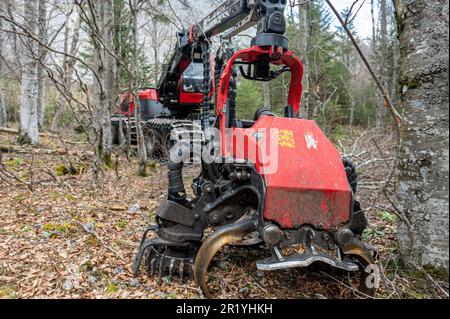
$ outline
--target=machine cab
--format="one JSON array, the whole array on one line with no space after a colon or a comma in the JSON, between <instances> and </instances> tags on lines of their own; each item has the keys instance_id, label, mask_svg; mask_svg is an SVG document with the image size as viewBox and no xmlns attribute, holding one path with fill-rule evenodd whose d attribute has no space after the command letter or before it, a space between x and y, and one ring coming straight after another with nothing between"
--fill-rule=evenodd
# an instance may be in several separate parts
<instances>
[{"instance_id":1,"label":"machine cab","mask_svg":"<svg viewBox=\"0 0 450 319\"><path fill-rule=\"evenodd\" d=\"M180 104L187 105L201 105L203 101L203 83L204 77L203 72L204 70L202 62L193 62L189 64L181 75L180 84L181 89L179 90L180 94Z\"/></svg>"}]
</instances>

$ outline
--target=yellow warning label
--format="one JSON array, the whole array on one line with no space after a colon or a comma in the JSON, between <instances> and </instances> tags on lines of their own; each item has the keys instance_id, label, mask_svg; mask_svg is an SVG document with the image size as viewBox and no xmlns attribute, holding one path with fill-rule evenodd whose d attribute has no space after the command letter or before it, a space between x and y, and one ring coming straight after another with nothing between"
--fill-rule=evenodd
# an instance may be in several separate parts
<instances>
[{"instance_id":1,"label":"yellow warning label","mask_svg":"<svg viewBox=\"0 0 450 319\"><path fill-rule=\"evenodd\" d=\"M279 130L278 133L278 145L282 147L291 148L295 148L295 141L294 132L290 130Z\"/></svg>"}]
</instances>

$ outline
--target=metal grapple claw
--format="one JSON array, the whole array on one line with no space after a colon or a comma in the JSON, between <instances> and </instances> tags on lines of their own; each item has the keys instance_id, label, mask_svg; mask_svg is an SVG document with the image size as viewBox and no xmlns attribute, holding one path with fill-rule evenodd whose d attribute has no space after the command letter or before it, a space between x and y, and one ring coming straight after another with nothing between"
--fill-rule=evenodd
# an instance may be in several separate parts
<instances>
[{"instance_id":1,"label":"metal grapple claw","mask_svg":"<svg viewBox=\"0 0 450 319\"><path fill-rule=\"evenodd\" d=\"M158 273L160 277L164 277L169 276L173 277L178 276L181 282L186 278L193 279L193 269L194 259L190 255L189 251L179 248L159 246L152 246L149 250L149 254L146 258L145 264L148 272L152 275Z\"/></svg>"},{"instance_id":2,"label":"metal grapple claw","mask_svg":"<svg viewBox=\"0 0 450 319\"><path fill-rule=\"evenodd\" d=\"M171 276L179 276L181 283L186 277L193 281L194 275L194 259L196 254L196 250L188 246L174 246L170 243L160 238L157 238L153 240L146 239L146 237L150 231L158 231L158 226L152 226L145 232L139 249L132 266L132 274L136 276L142 263L149 274L154 276L157 272L160 277Z\"/></svg>"}]
</instances>

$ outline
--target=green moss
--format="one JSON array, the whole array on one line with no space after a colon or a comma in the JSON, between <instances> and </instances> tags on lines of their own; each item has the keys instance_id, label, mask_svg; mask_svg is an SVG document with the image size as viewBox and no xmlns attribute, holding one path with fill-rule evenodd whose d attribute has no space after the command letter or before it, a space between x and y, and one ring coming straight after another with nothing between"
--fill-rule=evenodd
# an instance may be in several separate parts
<instances>
[{"instance_id":1,"label":"green moss","mask_svg":"<svg viewBox=\"0 0 450 319\"><path fill-rule=\"evenodd\" d=\"M22 160L18 158L13 158L9 159L9 160L5 162L5 165L9 167L17 167L21 165L22 164Z\"/></svg>"},{"instance_id":2,"label":"green moss","mask_svg":"<svg viewBox=\"0 0 450 319\"><path fill-rule=\"evenodd\" d=\"M50 198L55 200L59 198L60 197L60 193L56 191L53 191L48 194Z\"/></svg>"},{"instance_id":3,"label":"green moss","mask_svg":"<svg viewBox=\"0 0 450 319\"><path fill-rule=\"evenodd\" d=\"M65 200L72 202L77 200L77 198L73 195L69 194L65 194L64 196Z\"/></svg>"},{"instance_id":4,"label":"green moss","mask_svg":"<svg viewBox=\"0 0 450 319\"><path fill-rule=\"evenodd\" d=\"M408 90L409 89L414 89L418 87L418 82L414 80L409 80L407 83Z\"/></svg>"},{"instance_id":5,"label":"green moss","mask_svg":"<svg viewBox=\"0 0 450 319\"><path fill-rule=\"evenodd\" d=\"M127 220L123 219L120 220L118 225L121 230L122 228L122 230L126 228L128 224Z\"/></svg>"},{"instance_id":6,"label":"green moss","mask_svg":"<svg viewBox=\"0 0 450 319\"><path fill-rule=\"evenodd\" d=\"M6 267L0 264L0 276L5 276L7 272Z\"/></svg>"},{"instance_id":7,"label":"green moss","mask_svg":"<svg viewBox=\"0 0 450 319\"><path fill-rule=\"evenodd\" d=\"M151 170L155 170L157 167L157 162L155 161L149 161L147 164L147 168L149 168Z\"/></svg>"},{"instance_id":8,"label":"green moss","mask_svg":"<svg viewBox=\"0 0 450 319\"><path fill-rule=\"evenodd\" d=\"M16 297L16 293L14 289L10 286L0 286L0 299L15 299Z\"/></svg>"},{"instance_id":9,"label":"green moss","mask_svg":"<svg viewBox=\"0 0 450 319\"><path fill-rule=\"evenodd\" d=\"M429 296L426 294L421 293L412 289L406 289L405 292L407 294L411 297L415 299L429 299Z\"/></svg>"},{"instance_id":10,"label":"green moss","mask_svg":"<svg viewBox=\"0 0 450 319\"><path fill-rule=\"evenodd\" d=\"M55 172L57 176L63 176L68 174L69 172L69 171L66 167L66 166L62 164L55 167Z\"/></svg>"},{"instance_id":11,"label":"green moss","mask_svg":"<svg viewBox=\"0 0 450 319\"><path fill-rule=\"evenodd\" d=\"M177 299L178 297L176 293L174 292L171 293L166 296L167 299Z\"/></svg>"},{"instance_id":12,"label":"green moss","mask_svg":"<svg viewBox=\"0 0 450 319\"><path fill-rule=\"evenodd\" d=\"M94 267L92 263L90 262L92 261L88 261L86 262L80 267L80 271L83 272L90 272L92 271Z\"/></svg>"},{"instance_id":13,"label":"green moss","mask_svg":"<svg viewBox=\"0 0 450 319\"><path fill-rule=\"evenodd\" d=\"M90 235L85 241L85 244L91 246L100 246L101 243L99 241L94 235Z\"/></svg>"},{"instance_id":14,"label":"green moss","mask_svg":"<svg viewBox=\"0 0 450 319\"><path fill-rule=\"evenodd\" d=\"M82 134L87 133L87 132L83 125L79 125L74 128L74 132L78 134Z\"/></svg>"},{"instance_id":15,"label":"green moss","mask_svg":"<svg viewBox=\"0 0 450 319\"><path fill-rule=\"evenodd\" d=\"M106 292L109 294L118 292L119 290L119 289L115 284L111 283L107 285Z\"/></svg>"},{"instance_id":16,"label":"green moss","mask_svg":"<svg viewBox=\"0 0 450 319\"><path fill-rule=\"evenodd\" d=\"M32 230L32 228L30 226L26 225L23 227L22 227L21 231L24 232L28 232Z\"/></svg>"},{"instance_id":17,"label":"green moss","mask_svg":"<svg viewBox=\"0 0 450 319\"><path fill-rule=\"evenodd\" d=\"M55 172L57 176L74 175L76 175L83 170L84 166L80 164L74 164L73 166L67 167L66 165L62 164L55 166Z\"/></svg>"},{"instance_id":18,"label":"green moss","mask_svg":"<svg viewBox=\"0 0 450 319\"><path fill-rule=\"evenodd\" d=\"M448 270L443 267L439 267L432 265L425 265L423 268L425 272L427 272L430 276L436 280L441 281L448 282L449 280L449 274Z\"/></svg>"},{"instance_id":19,"label":"green moss","mask_svg":"<svg viewBox=\"0 0 450 319\"><path fill-rule=\"evenodd\" d=\"M68 234L70 233L74 233L77 231L77 227L71 223L65 222L66 223L58 224L48 223L46 224L42 227L43 231L49 232L53 235L57 233L64 233ZM52 236L50 237L54 237L56 236Z\"/></svg>"},{"instance_id":20,"label":"green moss","mask_svg":"<svg viewBox=\"0 0 450 319\"><path fill-rule=\"evenodd\" d=\"M20 194L15 196L14 195L13 200L19 202L27 198L26 197L24 194Z\"/></svg>"}]
</instances>

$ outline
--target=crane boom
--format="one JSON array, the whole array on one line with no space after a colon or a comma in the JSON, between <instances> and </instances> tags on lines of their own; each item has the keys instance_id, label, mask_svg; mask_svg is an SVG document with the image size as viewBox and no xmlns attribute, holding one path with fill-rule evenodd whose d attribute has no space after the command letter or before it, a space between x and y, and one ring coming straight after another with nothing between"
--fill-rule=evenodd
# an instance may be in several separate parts
<instances>
[{"instance_id":1,"label":"crane boom","mask_svg":"<svg viewBox=\"0 0 450 319\"><path fill-rule=\"evenodd\" d=\"M213 37L222 34L222 39L230 39L234 36L252 27L257 25L257 37L252 41L252 45L276 45L287 48L287 39L283 37L286 26L284 15L286 1L250 0L226 0L199 22L192 25L187 30L177 33L177 43L168 63L163 66L162 73L157 85L157 89L160 100L168 109L176 112L180 110L180 106L183 94L181 82L183 73L192 63L203 64L203 44ZM190 94L196 97L188 100L193 102L194 108L201 103L202 99L199 94L203 92L199 90ZM202 86L193 79L193 87L197 88ZM192 109L184 108L185 112L192 112Z\"/></svg>"}]
</instances>

